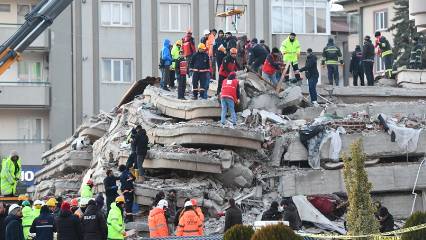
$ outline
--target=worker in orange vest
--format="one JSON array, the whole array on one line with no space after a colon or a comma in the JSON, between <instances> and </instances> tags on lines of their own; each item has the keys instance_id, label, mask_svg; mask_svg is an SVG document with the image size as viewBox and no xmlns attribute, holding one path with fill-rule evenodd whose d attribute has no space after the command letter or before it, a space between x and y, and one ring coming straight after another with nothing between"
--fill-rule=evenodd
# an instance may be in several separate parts
<instances>
[{"instance_id":1,"label":"worker in orange vest","mask_svg":"<svg viewBox=\"0 0 426 240\"><path fill-rule=\"evenodd\" d=\"M150 238L166 237L169 236L168 226L166 221L165 212L168 207L168 203L166 200L162 199L163 200L160 200L156 207L151 210L148 217L148 225L150 233Z\"/></svg>"},{"instance_id":2,"label":"worker in orange vest","mask_svg":"<svg viewBox=\"0 0 426 240\"><path fill-rule=\"evenodd\" d=\"M193 209L193 205L191 201L187 201L184 205L185 209L181 215L178 226L176 236L202 236L203 234L203 224L200 218L197 214L195 210Z\"/></svg>"},{"instance_id":3,"label":"worker in orange vest","mask_svg":"<svg viewBox=\"0 0 426 240\"><path fill-rule=\"evenodd\" d=\"M196 199L192 199L189 201L191 201L193 208L199 217L202 223L204 223L205 218L201 208L198 205L198 203Z\"/></svg>"}]
</instances>

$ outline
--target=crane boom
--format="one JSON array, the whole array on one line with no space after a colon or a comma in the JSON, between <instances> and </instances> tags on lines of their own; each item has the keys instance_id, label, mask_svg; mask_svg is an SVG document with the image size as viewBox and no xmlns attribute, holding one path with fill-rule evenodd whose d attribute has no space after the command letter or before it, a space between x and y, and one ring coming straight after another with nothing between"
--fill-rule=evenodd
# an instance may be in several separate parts
<instances>
[{"instance_id":1,"label":"crane boom","mask_svg":"<svg viewBox=\"0 0 426 240\"><path fill-rule=\"evenodd\" d=\"M21 59L22 52L27 48L41 35L44 30L48 28L59 15L71 4L73 0L41 0L25 17L26 20L10 38L0 46L0 75L4 73L12 64Z\"/></svg>"}]
</instances>

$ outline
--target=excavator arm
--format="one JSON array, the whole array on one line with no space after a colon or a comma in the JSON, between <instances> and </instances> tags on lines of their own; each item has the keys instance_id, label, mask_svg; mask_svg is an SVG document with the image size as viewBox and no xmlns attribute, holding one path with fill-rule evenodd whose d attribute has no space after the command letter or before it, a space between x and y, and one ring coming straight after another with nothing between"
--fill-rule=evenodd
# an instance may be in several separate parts
<instances>
[{"instance_id":1,"label":"excavator arm","mask_svg":"<svg viewBox=\"0 0 426 240\"><path fill-rule=\"evenodd\" d=\"M46 29L50 26L57 17L71 4L73 0L41 0L25 17L25 22L9 39L0 46L0 76L13 64L17 61L20 61L22 52Z\"/></svg>"}]
</instances>

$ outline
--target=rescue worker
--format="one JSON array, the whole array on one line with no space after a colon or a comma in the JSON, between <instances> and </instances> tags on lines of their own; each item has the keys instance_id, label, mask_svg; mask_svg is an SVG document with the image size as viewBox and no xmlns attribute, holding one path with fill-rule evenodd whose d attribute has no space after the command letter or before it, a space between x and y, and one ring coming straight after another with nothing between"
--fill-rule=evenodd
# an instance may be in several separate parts
<instances>
[{"instance_id":1,"label":"rescue worker","mask_svg":"<svg viewBox=\"0 0 426 240\"><path fill-rule=\"evenodd\" d=\"M188 61L196 51L194 38L192 36L192 32L189 28L184 38L182 38L182 48L184 52L184 56Z\"/></svg>"},{"instance_id":2,"label":"rescue worker","mask_svg":"<svg viewBox=\"0 0 426 240\"><path fill-rule=\"evenodd\" d=\"M229 201L230 208L226 211L225 218L225 222L224 233L234 225L243 224L242 219L242 211L236 206L235 201L232 197Z\"/></svg>"},{"instance_id":3,"label":"rescue worker","mask_svg":"<svg viewBox=\"0 0 426 240\"><path fill-rule=\"evenodd\" d=\"M198 203L196 199L191 199L192 206L195 211L199 217L202 223L204 223L205 219L204 215L201 208L198 205Z\"/></svg>"},{"instance_id":4,"label":"rescue worker","mask_svg":"<svg viewBox=\"0 0 426 240\"><path fill-rule=\"evenodd\" d=\"M226 48L224 47L225 41L224 33L223 30L219 30L218 35L218 36L215 41L213 47L213 53L216 60L217 68L218 69L220 69L223 59L226 55ZM221 47L222 51L218 49Z\"/></svg>"},{"instance_id":5,"label":"rescue worker","mask_svg":"<svg viewBox=\"0 0 426 240\"><path fill-rule=\"evenodd\" d=\"M192 57L189 64L190 71L194 72L192 78L193 90L193 95L192 99L194 100L198 99L198 94L201 99L207 99L207 94L205 86L206 86L206 82L209 82L209 66L210 68L209 58L206 52L206 46L201 42L198 46L198 51Z\"/></svg>"},{"instance_id":6,"label":"rescue worker","mask_svg":"<svg viewBox=\"0 0 426 240\"><path fill-rule=\"evenodd\" d=\"M203 223L193 208L191 201L187 201L184 205L184 209L181 215L177 229L176 236L202 236L203 234Z\"/></svg>"},{"instance_id":7,"label":"rescue worker","mask_svg":"<svg viewBox=\"0 0 426 240\"><path fill-rule=\"evenodd\" d=\"M289 223L290 228L296 231L301 229L302 227L302 222L298 213L297 207L295 205L291 199L283 199L280 204L282 209L281 209L283 213L283 219L284 221L288 221Z\"/></svg>"},{"instance_id":8,"label":"rescue worker","mask_svg":"<svg viewBox=\"0 0 426 240\"><path fill-rule=\"evenodd\" d=\"M57 233L57 240L82 240L81 223L79 219L71 212L70 205L68 202L64 201L61 205L60 212L59 216L55 217L55 222Z\"/></svg>"},{"instance_id":9,"label":"rescue worker","mask_svg":"<svg viewBox=\"0 0 426 240\"><path fill-rule=\"evenodd\" d=\"M175 227L174 223L177 216L177 194L176 190L173 189L169 190L169 191L166 199L168 204L167 212L168 217L167 220L169 231L170 234L174 232Z\"/></svg>"},{"instance_id":10,"label":"rescue worker","mask_svg":"<svg viewBox=\"0 0 426 240\"><path fill-rule=\"evenodd\" d=\"M233 126L231 127L235 127L237 123L237 118L235 110L235 105L239 103L240 95L239 86L239 82L236 78L236 72L231 72L228 77L228 78L224 80L220 96L221 102L221 122L222 126L226 126L225 125L226 116L228 111L230 112ZM195 199L192 199L194 207L197 205ZM200 212L202 210L198 208ZM204 221L204 215L203 218Z\"/></svg>"},{"instance_id":11,"label":"rescue worker","mask_svg":"<svg viewBox=\"0 0 426 240\"><path fill-rule=\"evenodd\" d=\"M92 179L89 179L83 187L81 191L81 198L85 198L89 199L93 198L93 194L92 189L94 184Z\"/></svg>"},{"instance_id":12,"label":"rescue worker","mask_svg":"<svg viewBox=\"0 0 426 240\"><path fill-rule=\"evenodd\" d=\"M54 198L49 198L47 202L46 203L46 204L48 207L51 213L54 214L56 208L57 200Z\"/></svg>"},{"instance_id":13,"label":"rescue worker","mask_svg":"<svg viewBox=\"0 0 426 240\"><path fill-rule=\"evenodd\" d=\"M83 217L83 213L80 207L79 206L79 202L77 198L75 198L70 201L71 212L80 219L84 218Z\"/></svg>"},{"instance_id":14,"label":"rescue worker","mask_svg":"<svg viewBox=\"0 0 426 240\"><path fill-rule=\"evenodd\" d=\"M318 82L319 74L317 67L317 58L313 53L311 48L307 48L307 57L306 62L304 67L299 70L302 72L306 72L305 75L308 80L309 91L311 103L315 106L318 106L317 97L317 92L316 87Z\"/></svg>"},{"instance_id":15,"label":"rescue worker","mask_svg":"<svg viewBox=\"0 0 426 240\"><path fill-rule=\"evenodd\" d=\"M108 215L107 221L108 231L108 239L115 239L120 240L125 238L126 234L125 229L125 225L123 221L123 213L124 205L125 201L123 196L118 196L120 197L117 197L114 203L111 203L111 207L109 212Z\"/></svg>"},{"instance_id":16,"label":"rescue worker","mask_svg":"<svg viewBox=\"0 0 426 240\"><path fill-rule=\"evenodd\" d=\"M213 44L214 46L216 36L217 34L217 30L215 29L211 29L206 42L206 46L209 57L210 62L211 76L212 79L216 79L216 60L214 56L214 49Z\"/></svg>"},{"instance_id":17,"label":"rescue worker","mask_svg":"<svg viewBox=\"0 0 426 240\"><path fill-rule=\"evenodd\" d=\"M282 219L282 214L278 211L279 206L278 202L274 201L271 204L270 208L262 214L262 215L261 221L278 221Z\"/></svg>"},{"instance_id":18,"label":"rescue worker","mask_svg":"<svg viewBox=\"0 0 426 240\"><path fill-rule=\"evenodd\" d=\"M392 49L390 44L388 40L383 36L382 36L380 31L376 31L375 34L376 41L375 42L375 47L378 48L377 54L382 57L383 60L385 65L385 75L388 79L392 77L393 59Z\"/></svg>"},{"instance_id":19,"label":"rescue worker","mask_svg":"<svg viewBox=\"0 0 426 240\"><path fill-rule=\"evenodd\" d=\"M180 49L179 56L175 61L176 67L176 75L178 86L178 99L183 100L185 100L186 84L186 78L188 71L188 62L185 58L183 52L184 51Z\"/></svg>"},{"instance_id":20,"label":"rescue worker","mask_svg":"<svg viewBox=\"0 0 426 240\"><path fill-rule=\"evenodd\" d=\"M227 78L231 72L235 72L238 70L237 55L237 50L236 48L232 48L231 50L230 48L230 54L226 56L223 60L222 64L219 71L219 77L217 91L217 95L220 100L220 95L223 81Z\"/></svg>"},{"instance_id":21,"label":"rescue worker","mask_svg":"<svg viewBox=\"0 0 426 240\"><path fill-rule=\"evenodd\" d=\"M253 71L257 73L259 73L259 69L264 62L268 55L269 54L266 49L258 44L258 42L257 38L253 38L251 41L251 48L249 52L249 57L248 64Z\"/></svg>"},{"instance_id":22,"label":"rescue worker","mask_svg":"<svg viewBox=\"0 0 426 240\"><path fill-rule=\"evenodd\" d=\"M267 45L266 44L264 39L262 39L261 41L260 39L259 45L263 47L268 53L268 54L271 53L269 46Z\"/></svg>"},{"instance_id":23,"label":"rescue worker","mask_svg":"<svg viewBox=\"0 0 426 240\"><path fill-rule=\"evenodd\" d=\"M125 216L126 222L132 222L133 220L133 216L132 211L134 199L134 187L133 183L134 179L133 175L126 169L124 165L120 165L119 168L120 173L121 171L120 179L121 187L121 191L125 200L125 208L126 212Z\"/></svg>"},{"instance_id":24,"label":"rescue worker","mask_svg":"<svg viewBox=\"0 0 426 240\"><path fill-rule=\"evenodd\" d=\"M5 229L5 240L25 240L23 232L22 221L22 214L21 207L17 204L13 204L9 207L8 214L8 215L4 221Z\"/></svg>"},{"instance_id":25,"label":"rescue worker","mask_svg":"<svg viewBox=\"0 0 426 240\"><path fill-rule=\"evenodd\" d=\"M106 220L104 215L97 206L95 200L90 200L87 207L82 220L82 230L83 240L102 240L107 239L107 227Z\"/></svg>"},{"instance_id":26,"label":"rescue worker","mask_svg":"<svg viewBox=\"0 0 426 240\"><path fill-rule=\"evenodd\" d=\"M172 58L170 48L170 40L166 39L165 39L163 43L163 47L160 54L160 63L159 67L161 71L162 76L160 82L160 86L163 90L170 91L168 87L169 86L171 85L170 74L170 67L172 64Z\"/></svg>"},{"instance_id":27,"label":"rescue worker","mask_svg":"<svg viewBox=\"0 0 426 240\"><path fill-rule=\"evenodd\" d=\"M132 170L137 170L138 166L137 168L136 151L136 147L134 143L135 142L134 140L137 133L135 128L132 128L127 136L126 142L129 144L130 144L131 151L127 161L126 162L126 167Z\"/></svg>"},{"instance_id":28,"label":"rescue worker","mask_svg":"<svg viewBox=\"0 0 426 240\"><path fill-rule=\"evenodd\" d=\"M362 64L362 60L363 56L362 51L360 45L356 45L355 51L351 53L353 54L352 55L350 65L350 72L352 73L353 77L353 86L358 86L358 77L360 78L360 82L361 86L364 86L365 85L364 80L364 73Z\"/></svg>"},{"instance_id":29,"label":"rescue worker","mask_svg":"<svg viewBox=\"0 0 426 240\"><path fill-rule=\"evenodd\" d=\"M143 183L145 179L145 172L143 167L143 163L147 153L148 149L149 140L145 129L144 130L140 124L136 128L137 133L135 139L136 150L137 158L138 169L139 171L137 176L136 174L136 181L139 182Z\"/></svg>"},{"instance_id":30,"label":"rescue worker","mask_svg":"<svg viewBox=\"0 0 426 240\"><path fill-rule=\"evenodd\" d=\"M41 208L44 204L43 201L39 200L35 200L33 206L33 217L34 219L38 217L40 214Z\"/></svg>"},{"instance_id":31,"label":"rescue worker","mask_svg":"<svg viewBox=\"0 0 426 240\"><path fill-rule=\"evenodd\" d=\"M0 185L1 195L6 196L15 196L16 194L16 187L19 180L20 180L22 168L21 165L21 161L17 152L16 150L12 151L9 157L7 158L2 160L2 163L0 177L1 181Z\"/></svg>"},{"instance_id":32,"label":"rescue worker","mask_svg":"<svg viewBox=\"0 0 426 240\"><path fill-rule=\"evenodd\" d=\"M180 53L182 44L182 40L177 40L173 46L171 51L172 61L171 69L174 70L175 74L175 78L178 79L177 68L178 68L176 64L176 60L180 57Z\"/></svg>"},{"instance_id":33,"label":"rescue worker","mask_svg":"<svg viewBox=\"0 0 426 240\"><path fill-rule=\"evenodd\" d=\"M323 50L322 57L323 57L322 62L322 66L326 65L327 67L328 76L329 84L333 86L333 79L336 86L339 86L339 68L338 63L343 64L342 55L340 48L336 46L333 39L329 37L327 45Z\"/></svg>"},{"instance_id":34,"label":"rescue worker","mask_svg":"<svg viewBox=\"0 0 426 240\"><path fill-rule=\"evenodd\" d=\"M364 41L362 53L362 60L363 70L365 74L367 81L367 85L369 86L373 86L374 84L374 77L373 70L375 54L374 50L374 46L372 43L370 36L365 36Z\"/></svg>"},{"instance_id":35,"label":"rescue worker","mask_svg":"<svg viewBox=\"0 0 426 240\"><path fill-rule=\"evenodd\" d=\"M237 63L240 69L243 69L247 64L247 57L248 55L246 51L246 45L248 41L248 39L247 35L244 35L240 37L237 42Z\"/></svg>"},{"instance_id":36,"label":"rescue worker","mask_svg":"<svg viewBox=\"0 0 426 240\"><path fill-rule=\"evenodd\" d=\"M166 200L162 199L163 200L160 200L156 207L151 210L150 210L148 218L148 225L150 234L150 238L154 238L167 237L169 236L169 231L165 214L167 210L168 206L168 202Z\"/></svg>"},{"instance_id":37,"label":"rescue worker","mask_svg":"<svg viewBox=\"0 0 426 240\"><path fill-rule=\"evenodd\" d=\"M408 68L411 69L423 69L422 62L423 56L423 46L419 43L419 39L418 37L414 37L412 41L413 46L412 46L410 55L410 59Z\"/></svg>"},{"instance_id":38,"label":"rescue worker","mask_svg":"<svg viewBox=\"0 0 426 240\"><path fill-rule=\"evenodd\" d=\"M118 192L117 194L118 187L116 183L116 181L120 180L120 178L115 176L110 168L106 171L107 177L103 180L105 191L106 196L107 212L109 212L110 205L113 201L114 203L115 198L118 197ZM135 152L134 153L136 158L136 146L135 148Z\"/></svg>"},{"instance_id":39,"label":"rescue worker","mask_svg":"<svg viewBox=\"0 0 426 240\"><path fill-rule=\"evenodd\" d=\"M280 52L278 48L274 47L272 50L272 53L269 54L267 58L266 58L262 67L262 77L265 79L270 81L274 86L278 83L277 72L281 70L282 66L282 63L280 59Z\"/></svg>"},{"instance_id":40,"label":"rescue worker","mask_svg":"<svg viewBox=\"0 0 426 240\"><path fill-rule=\"evenodd\" d=\"M183 212L185 209L184 205L183 207L181 207L178 211L177 209L175 220L174 218L174 223L175 227L177 227L179 223L180 217L182 216ZM184 201L185 204L186 202L190 201L190 198L186 198Z\"/></svg>"},{"instance_id":41,"label":"rescue worker","mask_svg":"<svg viewBox=\"0 0 426 240\"><path fill-rule=\"evenodd\" d=\"M22 202L22 225L25 239L28 239L30 232L30 228L34 219L34 216L33 211L31 207L31 205L29 201L26 200Z\"/></svg>"},{"instance_id":42,"label":"rescue worker","mask_svg":"<svg viewBox=\"0 0 426 240\"><path fill-rule=\"evenodd\" d=\"M34 237L33 240L53 240L54 234L55 231L56 233L56 227L54 217L51 213L50 215L49 208L46 206L42 206L40 210L40 215L34 219L34 220L31 225L30 231L31 235L35 235L35 239Z\"/></svg>"},{"instance_id":43,"label":"rescue worker","mask_svg":"<svg viewBox=\"0 0 426 240\"><path fill-rule=\"evenodd\" d=\"M297 38L295 33L290 33L289 37L282 42L280 50L283 54L284 64L289 64L293 69L295 76L295 77L298 81L301 80L299 70L298 63L298 59L300 56L301 49L300 44ZM287 81L289 80L290 66L287 70L285 74L285 80Z\"/></svg>"}]
</instances>

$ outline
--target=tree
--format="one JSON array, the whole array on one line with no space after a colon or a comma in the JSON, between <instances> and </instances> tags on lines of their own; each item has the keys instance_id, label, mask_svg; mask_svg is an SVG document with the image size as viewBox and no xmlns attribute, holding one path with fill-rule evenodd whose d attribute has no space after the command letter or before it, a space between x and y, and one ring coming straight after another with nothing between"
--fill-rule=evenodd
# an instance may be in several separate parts
<instances>
[{"instance_id":1,"label":"tree","mask_svg":"<svg viewBox=\"0 0 426 240\"><path fill-rule=\"evenodd\" d=\"M394 36L393 55L395 60L394 65L397 67L405 66L409 64L410 55L412 44L412 40L415 36L419 38L420 42L424 42L424 34L418 33L414 21L409 19L409 0L395 0L395 16L392 20L393 24L389 29L389 31L395 31L393 35Z\"/></svg>"},{"instance_id":2,"label":"tree","mask_svg":"<svg viewBox=\"0 0 426 240\"><path fill-rule=\"evenodd\" d=\"M350 150L352 155L349 158L346 154L343 156L344 164L344 170L343 170L346 189L348 193L349 207L347 215L347 219L348 235L358 235L379 233L379 224L374 215L375 209L373 205L370 193L372 185L368 180L368 176L364 166L366 158L362 148L362 140L360 139L351 144Z\"/></svg>"},{"instance_id":3,"label":"tree","mask_svg":"<svg viewBox=\"0 0 426 240\"><path fill-rule=\"evenodd\" d=\"M426 223L426 212L415 212L408 218L403 228L406 228L415 226L420 225ZM404 240L423 240L426 235L426 229L422 229L422 230L415 231L408 233L402 235L401 239Z\"/></svg>"}]
</instances>

